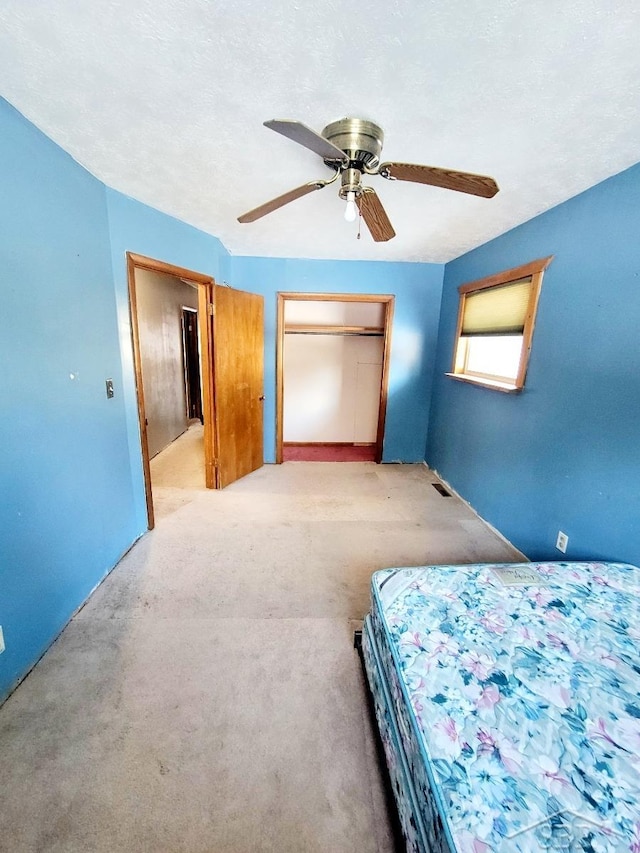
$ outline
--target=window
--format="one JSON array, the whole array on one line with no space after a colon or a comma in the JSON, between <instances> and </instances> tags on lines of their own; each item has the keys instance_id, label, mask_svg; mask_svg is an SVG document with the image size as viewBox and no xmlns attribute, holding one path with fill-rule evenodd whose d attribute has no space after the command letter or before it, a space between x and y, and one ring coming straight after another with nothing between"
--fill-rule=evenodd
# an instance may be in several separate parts
<instances>
[{"instance_id":1,"label":"window","mask_svg":"<svg viewBox=\"0 0 640 853\"><path fill-rule=\"evenodd\" d=\"M553 260L551 256L459 287L460 299L453 370L448 377L508 392L520 391L524 385L535 320L537 305L544 271Z\"/></svg>"}]
</instances>

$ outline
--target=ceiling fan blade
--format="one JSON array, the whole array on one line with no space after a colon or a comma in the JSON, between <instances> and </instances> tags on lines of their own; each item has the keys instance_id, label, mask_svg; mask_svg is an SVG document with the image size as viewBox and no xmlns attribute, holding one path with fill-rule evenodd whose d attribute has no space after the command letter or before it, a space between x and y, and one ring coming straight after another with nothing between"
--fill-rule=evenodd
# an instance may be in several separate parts
<instances>
[{"instance_id":1,"label":"ceiling fan blade","mask_svg":"<svg viewBox=\"0 0 640 853\"><path fill-rule=\"evenodd\" d=\"M300 186L281 195L257 207L238 217L238 222L243 223L250 223L305 195L322 188L327 185L327 181L314 181Z\"/></svg>"},{"instance_id":2,"label":"ceiling fan blade","mask_svg":"<svg viewBox=\"0 0 640 853\"><path fill-rule=\"evenodd\" d=\"M326 160L346 161L346 155L342 150L302 123L294 120L270 120L264 122L264 126L275 131L314 152Z\"/></svg>"},{"instance_id":3,"label":"ceiling fan blade","mask_svg":"<svg viewBox=\"0 0 640 853\"><path fill-rule=\"evenodd\" d=\"M379 242L383 242L391 239L396 235L384 208L379 198L373 189L369 187L364 187L362 194L355 200L374 241Z\"/></svg>"},{"instance_id":4,"label":"ceiling fan blade","mask_svg":"<svg viewBox=\"0 0 640 853\"><path fill-rule=\"evenodd\" d=\"M380 165L378 172L381 176L389 179L421 183L488 198L492 197L499 191L499 187L493 178L485 176L429 166L388 162Z\"/></svg>"}]
</instances>

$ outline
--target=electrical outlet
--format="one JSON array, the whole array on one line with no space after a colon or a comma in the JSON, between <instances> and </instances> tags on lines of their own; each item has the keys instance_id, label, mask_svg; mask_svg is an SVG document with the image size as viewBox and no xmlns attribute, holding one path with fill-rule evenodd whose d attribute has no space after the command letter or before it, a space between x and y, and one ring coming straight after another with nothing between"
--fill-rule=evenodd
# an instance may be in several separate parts
<instances>
[{"instance_id":1,"label":"electrical outlet","mask_svg":"<svg viewBox=\"0 0 640 853\"><path fill-rule=\"evenodd\" d=\"M566 553L567 548L569 539L567 535L563 532L559 530L557 537L556 544L556 548L563 553Z\"/></svg>"},{"instance_id":2,"label":"electrical outlet","mask_svg":"<svg viewBox=\"0 0 640 853\"><path fill-rule=\"evenodd\" d=\"M3 631L1 625L0 628L0 654L4 652L5 651L5 647Z\"/></svg>"}]
</instances>

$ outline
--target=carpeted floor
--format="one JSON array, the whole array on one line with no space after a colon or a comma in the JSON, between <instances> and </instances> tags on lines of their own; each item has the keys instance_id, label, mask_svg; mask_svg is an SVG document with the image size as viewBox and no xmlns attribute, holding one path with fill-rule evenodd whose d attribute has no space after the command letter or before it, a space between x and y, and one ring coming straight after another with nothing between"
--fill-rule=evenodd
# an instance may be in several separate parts
<instances>
[{"instance_id":1,"label":"carpeted floor","mask_svg":"<svg viewBox=\"0 0 640 853\"><path fill-rule=\"evenodd\" d=\"M520 557L456 498L442 498L431 485L435 477L422 465L386 466L358 463L269 465L221 492L205 492L200 481L198 430L190 431L152 464L157 525L120 563L0 712L0 848L15 853L131 853L256 853L260 851L338 853L389 853L393 848L367 714L359 661L352 647L353 630L368 608L368 579L374 570L385 566L515 559Z\"/></svg>"},{"instance_id":2,"label":"carpeted floor","mask_svg":"<svg viewBox=\"0 0 640 853\"><path fill-rule=\"evenodd\" d=\"M283 461L336 462L375 462L376 445L329 444L283 445Z\"/></svg>"}]
</instances>

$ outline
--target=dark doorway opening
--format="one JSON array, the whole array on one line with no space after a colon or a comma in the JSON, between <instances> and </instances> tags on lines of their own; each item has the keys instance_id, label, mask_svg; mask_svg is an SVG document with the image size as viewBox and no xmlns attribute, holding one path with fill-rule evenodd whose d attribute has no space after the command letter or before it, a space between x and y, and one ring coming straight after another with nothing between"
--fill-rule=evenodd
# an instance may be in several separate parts
<instances>
[{"instance_id":1,"label":"dark doorway opening","mask_svg":"<svg viewBox=\"0 0 640 853\"><path fill-rule=\"evenodd\" d=\"M182 318L184 365L186 393L187 415L190 419L197 419L204 423L203 415L201 385L199 344L197 311L183 306L182 313Z\"/></svg>"}]
</instances>

